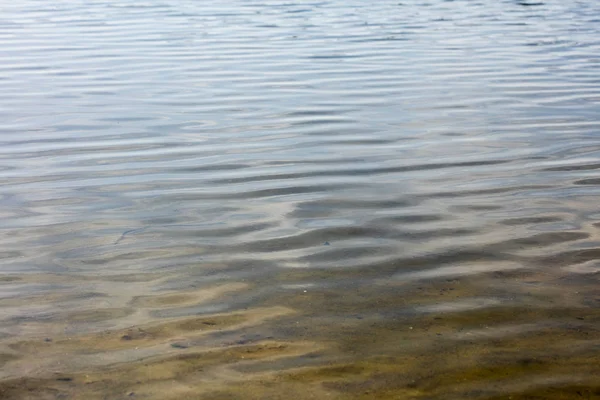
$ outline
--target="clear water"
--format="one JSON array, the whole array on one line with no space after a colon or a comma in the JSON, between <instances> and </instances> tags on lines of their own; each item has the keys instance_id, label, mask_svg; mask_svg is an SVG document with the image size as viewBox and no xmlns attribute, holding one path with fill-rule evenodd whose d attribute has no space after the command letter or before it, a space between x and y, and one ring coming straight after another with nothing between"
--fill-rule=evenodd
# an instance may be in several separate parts
<instances>
[{"instance_id":1,"label":"clear water","mask_svg":"<svg viewBox=\"0 0 600 400\"><path fill-rule=\"evenodd\" d=\"M599 398L600 322L598 280L600 273L600 2L547 0L320 1L41 1L27 0L0 4L0 398L290 398L457 398Z\"/></svg>"}]
</instances>

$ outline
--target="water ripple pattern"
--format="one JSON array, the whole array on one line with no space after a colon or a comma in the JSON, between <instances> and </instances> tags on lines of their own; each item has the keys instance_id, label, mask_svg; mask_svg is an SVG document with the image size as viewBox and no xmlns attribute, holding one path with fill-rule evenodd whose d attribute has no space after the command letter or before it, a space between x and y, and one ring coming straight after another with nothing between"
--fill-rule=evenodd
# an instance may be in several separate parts
<instances>
[{"instance_id":1,"label":"water ripple pattern","mask_svg":"<svg viewBox=\"0 0 600 400\"><path fill-rule=\"evenodd\" d=\"M45 373L67 373L166 357L200 346L217 348L286 341L288 353L226 370L217 361L211 376L230 385L264 374L341 363L350 363L318 385L306 374L289 380L313 389L306 396L398 396L389 398L468 398L527 395L532 390L567 390L600 372L583 354L598 355L600 248L600 2L543 0L319 1L237 0L53 1L27 0L0 4L0 333L0 379L23 379ZM356 360L397 355L409 370L424 368L440 348L463 350L461 361L403 381L388 378L405 366L381 361L370 380L360 383L370 369ZM159 325L200 316L221 316L226 328L187 338L188 328ZM127 330L135 326L154 334L119 333L126 339L91 356L83 350L99 332ZM546 368L545 353L527 340L552 343L552 355L572 361L570 370ZM41 349L23 340L46 341L60 349L48 351L45 362L34 359ZM60 347L60 335L82 335L81 347ZM511 370L504 375L471 371L475 364L490 372L498 361ZM217 396L224 389L193 381L195 389ZM118 347L139 337L146 344L143 352ZM25 398L8 384L0 387L0 397ZM514 361L511 349L518 347L533 361ZM262 386L252 382L255 398L267 398ZM155 393L167 393L166 381L154 382ZM212 319L191 325L210 329ZM77 391L82 398L105 395Z\"/></svg>"}]
</instances>

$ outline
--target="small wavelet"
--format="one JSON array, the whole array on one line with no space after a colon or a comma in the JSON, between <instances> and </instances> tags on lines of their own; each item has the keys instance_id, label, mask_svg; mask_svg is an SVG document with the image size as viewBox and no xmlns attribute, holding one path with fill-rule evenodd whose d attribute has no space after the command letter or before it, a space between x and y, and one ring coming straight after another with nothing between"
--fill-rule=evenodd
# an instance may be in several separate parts
<instances>
[{"instance_id":1,"label":"small wavelet","mask_svg":"<svg viewBox=\"0 0 600 400\"><path fill-rule=\"evenodd\" d=\"M40 398L259 399L295 396L301 399L473 399L594 398L600 393L598 364L600 243L598 237L600 93L600 3L593 0L566 2L519 0L363 2L357 0L184 2L171 0L68 2L20 1L0 5L0 42L4 58L0 72L0 395L7 399Z\"/></svg>"}]
</instances>

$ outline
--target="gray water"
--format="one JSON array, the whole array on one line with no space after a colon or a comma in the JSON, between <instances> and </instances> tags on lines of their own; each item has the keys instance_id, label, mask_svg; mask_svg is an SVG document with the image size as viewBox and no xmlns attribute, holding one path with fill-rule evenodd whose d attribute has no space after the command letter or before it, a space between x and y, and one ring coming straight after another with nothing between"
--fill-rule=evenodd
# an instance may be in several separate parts
<instances>
[{"instance_id":1,"label":"gray water","mask_svg":"<svg viewBox=\"0 0 600 400\"><path fill-rule=\"evenodd\" d=\"M294 393L297 398L489 398L530 395L599 398L600 299L597 288L600 271L600 1L338 1L66 1L44 2L27 0L0 4L0 394L6 398L118 398L131 395L146 398L276 398ZM217 358L202 375L173 367L173 361L208 353ZM230 352L286 348L285 352L232 362ZM142 361L165 366L171 375L131 375ZM83 378L95 374L114 383L96 386ZM213 318L183 330L199 318ZM155 334L134 336L131 329Z\"/></svg>"}]
</instances>

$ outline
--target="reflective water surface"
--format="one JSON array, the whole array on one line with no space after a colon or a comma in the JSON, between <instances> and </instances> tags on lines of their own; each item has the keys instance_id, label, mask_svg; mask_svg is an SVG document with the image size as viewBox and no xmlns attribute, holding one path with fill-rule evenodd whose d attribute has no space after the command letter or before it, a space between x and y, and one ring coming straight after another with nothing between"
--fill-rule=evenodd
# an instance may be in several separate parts
<instances>
[{"instance_id":1,"label":"reflective water surface","mask_svg":"<svg viewBox=\"0 0 600 400\"><path fill-rule=\"evenodd\" d=\"M11 399L302 399L592 399L600 397L600 5L596 0L314 1L63 0L48 2L26 0L0 4L0 398Z\"/></svg>"}]
</instances>

